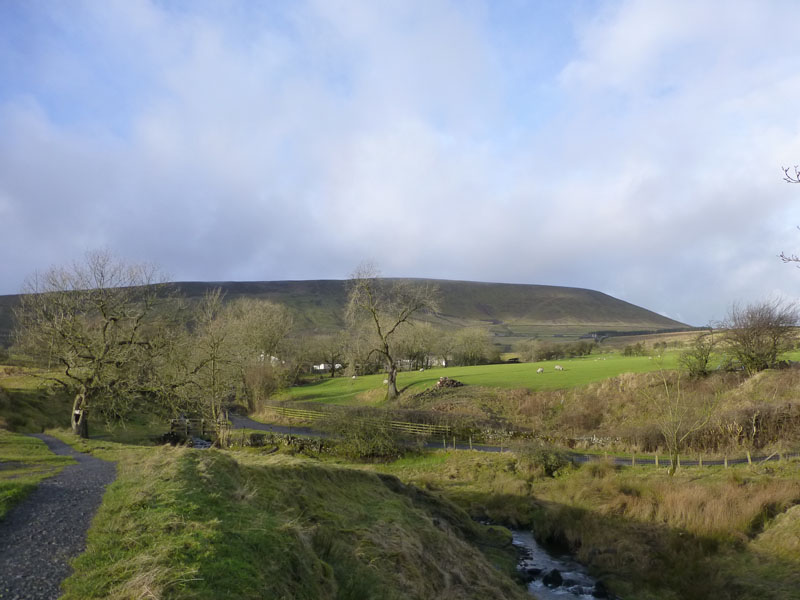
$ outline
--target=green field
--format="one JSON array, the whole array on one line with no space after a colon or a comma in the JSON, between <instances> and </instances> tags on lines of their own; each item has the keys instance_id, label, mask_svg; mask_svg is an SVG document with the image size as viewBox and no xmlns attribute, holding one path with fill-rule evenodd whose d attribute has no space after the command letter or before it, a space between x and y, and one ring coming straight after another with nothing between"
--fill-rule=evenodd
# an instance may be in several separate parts
<instances>
[{"instance_id":1,"label":"green field","mask_svg":"<svg viewBox=\"0 0 800 600\"><path fill-rule=\"evenodd\" d=\"M677 353L667 353L661 360L644 357L624 357L617 354L612 354L564 360L514 364L501 364L466 367L435 368L421 372L402 372L398 374L398 389L413 393L418 393L436 384L440 377L449 377L468 385L509 389L524 388L535 390L561 389L579 386L617 376L623 373L653 371L660 368L673 369L677 367ZM382 393L384 374L376 374L355 379L342 377L291 388L277 399L293 401L313 401L333 404L350 405L381 404L384 400ZM560 372L553 370L556 365L564 366L564 371ZM541 375L536 372L539 367L545 370Z\"/></svg>"}]
</instances>

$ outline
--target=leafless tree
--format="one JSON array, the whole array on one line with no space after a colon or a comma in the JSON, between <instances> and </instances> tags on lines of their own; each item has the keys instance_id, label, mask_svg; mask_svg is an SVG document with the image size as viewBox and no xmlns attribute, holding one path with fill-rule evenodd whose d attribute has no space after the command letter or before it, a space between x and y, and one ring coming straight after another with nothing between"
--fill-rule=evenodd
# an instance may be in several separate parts
<instances>
[{"instance_id":1,"label":"leafless tree","mask_svg":"<svg viewBox=\"0 0 800 600\"><path fill-rule=\"evenodd\" d=\"M58 365L58 372L49 377L74 395L71 423L74 433L88 437L88 416L91 411L109 421L123 420L137 402L169 394L169 387L161 368L168 360L175 337L171 335L169 319L165 306L170 302L165 296L164 278L155 266L144 264L129 264L114 257L107 251L88 252L83 262L64 267L55 267L29 278L24 287L20 305L16 313L18 343L31 354L48 359Z\"/></svg>"},{"instance_id":2,"label":"leafless tree","mask_svg":"<svg viewBox=\"0 0 800 600\"><path fill-rule=\"evenodd\" d=\"M798 165L794 165L792 174L792 168L786 167L782 167L784 174L784 181L791 183L800 183L800 168Z\"/></svg>"},{"instance_id":3,"label":"leafless tree","mask_svg":"<svg viewBox=\"0 0 800 600\"><path fill-rule=\"evenodd\" d=\"M678 361L681 366L686 370L690 378L700 378L709 375L709 365L712 354L716 348L719 336L715 337L713 328L709 326L707 331L700 332L691 342L688 348L684 349L679 356Z\"/></svg>"},{"instance_id":4,"label":"leafless tree","mask_svg":"<svg viewBox=\"0 0 800 600\"><path fill-rule=\"evenodd\" d=\"M669 475L673 476L676 470L680 454L690 436L704 428L714 415L719 401L719 395L714 393L704 393L698 396L686 394L681 384L680 376L672 378L663 370L659 372L657 385L645 391L658 428L662 435L671 461Z\"/></svg>"},{"instance_id":5,"label":"leafless tree","mask_svg":"<svg viewBox=\"0 0 800 600\"><path fill-rule=\"evenodd\" d=\"M414 282L407 280L387 280L380 277L377 269L371 265L362 265L352 275L349 284L347 315L348 323L354 326L361 322L368 321L373 336L368 356L379 355L384 361L387 371L387 397L390 401L398 396L396 380L398 368L398 357L394 344L396 334L401 328L410 326L411 317L424 311L436 311L438 290L431 284Z\"/></svg>"},{"instance_id":6,"label":"leafless tree","mask_svg":"<svg viewBox=\"0 0 800 600\"><path fill-rule=\"evenodd\" d=\"M796 165L792 168L786 167L782 167L784 174L784 181L789 183L800 184L800 168ZM779 256L784 263L794 262L795 263L800 263L800 257L795 254L789 254L782 252Z\"/></svg>"},{"instance_id":7,"label":"leafless tree","mask_svg":"<svg viewBox=\"0 0 800 600\"><path fill-rule=\"evenodd\" d=\"M733 305L722 325L725 330L723 342L731 356L741 364L749 375L774 366L780 353L785 350L794 342L796 335L795 329L800 315L796 304L780 300L774 299L751 304L745 306Z\"/></svg>"},{"instance_id":8,"label":"leafless tree","mask_svg":"<svg viewBox=\"0 0 800 600\"><path fill-rule=\"evenodd\" d=\"M225 404L234 397L243 398L251 411L264 396L279 387L283 362L279 356L284 353L286 339L292 327L292 317L286 308L270 301L250 298L240 298L225 304L221 291L217 289L206 294L197 310L196 325L192 346L193 357L191 371L193 375L196 409L215 422L219 421L224 412Z\"/></svg>"},{"instance_id":9,"label":"leafless tree","mask_svg":"<svg viewBox=\"0 0 800 600\"><path fill-rule=\"evenodd\" d=\"M347 353L347 340L346 332L342 331L334 334L320 335L308 341L313 347L313 355L324 364L328 365L328 372L331 378L335 377L337 370L337 365L341 365L345 362L345 358Z\"/></svg>"},{"instance_id":10,"label":"leafless tree","mask_svg":"<svg viewBox=\"0 0 800 600\"><path fill-rule=\"evenodd\" d=\"M490 332L485 328L476 327L472 328L465 328L459 331L455 335L455 343L452 351L455 363L461 365L469 366L483 364L499 358L499 354L493 345L490 338Z\"/></svg>"}]
</instances>

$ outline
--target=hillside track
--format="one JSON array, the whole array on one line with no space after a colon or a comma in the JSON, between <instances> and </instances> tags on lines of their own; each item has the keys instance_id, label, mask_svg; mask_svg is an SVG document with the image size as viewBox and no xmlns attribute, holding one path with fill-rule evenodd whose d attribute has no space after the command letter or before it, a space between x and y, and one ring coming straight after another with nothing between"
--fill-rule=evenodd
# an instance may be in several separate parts
<instances>
[{"instance_id":1,"label":"hillside track","mask_svg":"<svg viewBox=\"0 0 800 600\"><path fill-rule=\"evenodd\" d=\"M245 416L231 414L230 419L234 429L244 428L283 434L311 437L330 437L328 433L321 432L308 427L292 427L262 423ZM607 460L613 464L621 467L642 466L655 466L655 458L644 457L636 458L633 465L630 457L608 456L570 452L568 454L572 461L576 463L586 463ZM441 441L430 441L426 444L426 448L452 450L471 450L483 452L503 452L512 451L506 446L498 446L479 444L472 444L457 440L453 443L445 438ZM800 456L796 453L788 453L780 455L774 454L767 456L751 456L751 462L755 464ZM721 459L707 459L702 462L702 466L723 466L727 463ZM700 460L681 458L680 462L681 466L700 466ZM728 458L727 465L747 464L747 458ZM662 458L659 466L668 467L669 461Z\"/></svg>"},{"instance_id":2,"label":"hillside track","mask_svg":"<svg viewBox=\"0 0 800 600\"><path fill-rule=\"evenodd\" d=\"M34 492L7 514L0 525L0 600L50 600L60 597L60 584L71 572L69 561L85 550L87 532L92 519L100 505L106 488L116 478L116 464L78 452L56 438L42 434L35 434L54 454L72 456L78 464L68 465L57 475L42 481Z\"/></svg>"}]
</instances>

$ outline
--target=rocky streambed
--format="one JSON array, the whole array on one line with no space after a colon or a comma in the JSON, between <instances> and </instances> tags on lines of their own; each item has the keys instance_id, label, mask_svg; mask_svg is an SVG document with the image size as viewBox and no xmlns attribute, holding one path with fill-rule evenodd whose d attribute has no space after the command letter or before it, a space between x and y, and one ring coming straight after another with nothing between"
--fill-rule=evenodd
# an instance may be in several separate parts
<instances>
[{"instance_id":1,"label":"rocky streambed","mask_svg":"<svg viewBox=\"0 0 800 600\"><path fill-rule=\"evenodd\" d=\"M518 549L520 557L517 568L525 579L530 593L541 600L602 599L615 598L606 589L603 583L590 577L583 566L568 557L552 555L539 545L530 532L512 530L513 545Z\"/></svg>"}]
</instances>

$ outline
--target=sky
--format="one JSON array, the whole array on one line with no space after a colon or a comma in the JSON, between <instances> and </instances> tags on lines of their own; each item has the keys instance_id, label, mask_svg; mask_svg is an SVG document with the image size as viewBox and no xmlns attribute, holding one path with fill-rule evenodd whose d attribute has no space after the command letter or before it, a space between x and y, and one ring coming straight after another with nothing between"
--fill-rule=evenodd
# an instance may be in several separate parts
<instances>
[{"instance_id":1,"label":"sky","mask_svg":"<svg viewBox=\"0 0 800 600\"><path fill-rule=\"evenodd\" d=\"M800 33L795 0L614 0L305 0L252 2L232 0L3 0L0 4L0 294L17 293L32 273L83 259L85 252L105 248L127 261L157 263L174 281L345 279L365 260L378 265L383 275L568 286L595 289L695 326L722 320L730 306L773 298L800 299L800 272L777 256L800 251L800 186L784 182L782 169L800 163Z\"/></svg>"}]
</instances>

